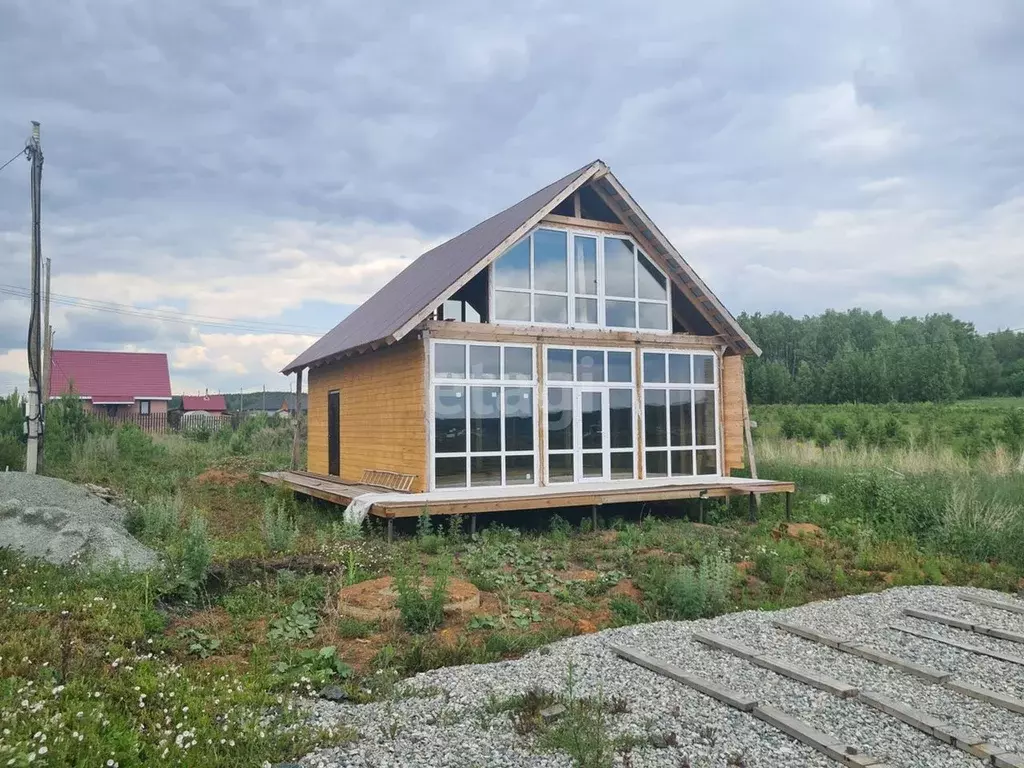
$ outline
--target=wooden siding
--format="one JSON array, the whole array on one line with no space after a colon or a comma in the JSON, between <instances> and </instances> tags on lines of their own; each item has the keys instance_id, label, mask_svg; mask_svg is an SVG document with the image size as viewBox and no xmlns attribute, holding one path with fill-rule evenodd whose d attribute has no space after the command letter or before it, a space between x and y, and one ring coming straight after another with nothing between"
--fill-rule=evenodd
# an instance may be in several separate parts
<instances>
[{"instance_id":1,"label":"wooden siding","mask_svg":"<svg viewBox=\"0 0 1024 768\"><path fill-rule=\"evenodd\" d=\"M745 466L744 446L743 402L745 390L745 382L743 356L735 355L727 355L722 358L721 379L723 460L723 473L728 474L735 469L741 469Z\"/></svg>"},{"instance_id":2,"label":"wooden siding","mask_svg":"<svg viewBox=\"0 0 1024 768\"><path fill-rule=\"evenodd\" d=\"M424 340L413 337L399 344L325 366L309 369L308 442L307 464L310 472L326 474L328 467L328 449L327 400L329 391L339 390L341 394L341 481L348 483L359 483L364 470L383 470L417 475L411 490L424 491L427 486L425 371Z\"/></svg>"}]
</instances>

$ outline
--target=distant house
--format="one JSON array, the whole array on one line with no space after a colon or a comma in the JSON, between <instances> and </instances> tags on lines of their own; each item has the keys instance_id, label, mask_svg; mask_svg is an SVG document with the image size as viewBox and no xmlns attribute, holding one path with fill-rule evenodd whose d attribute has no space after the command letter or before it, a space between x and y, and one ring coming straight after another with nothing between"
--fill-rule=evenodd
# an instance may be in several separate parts
<instances>
[{"instance_id":1,"label":"distant house","mask_svg":"<svg viewBox=\"0 0 1024 768\"><path fill-rule=\"evenodd\" d=\"M284 397L282 402L276 412L276 415L283 417L292 417L296 412L296 397L293 393ZM299 401L301 413L306 413L308 404L307 395L302 393Z\"/></svg>"},{"instance_id":2,"label":"distant house","mask_svg":"<svg viewBox=\"0 0 1024 768\"><path fill-rule=\"evenodd\" d=\"M171 391L167 356L163 353L61 350L53 350L49 394L50 400L66 394L74 394L87 403L92 412L113 417L134 415L167 414Z\"/></svg>"},{"instance_id":3,"label":"distant house","mask_svg":"<svg viewBox=\"0 0 1024 768\"><path fill-rule=\"evenodd\" d=\"M213 395L205 394L203 395L183 395L181 398L181 410L185 412L191 412L200 411L215 414L223 414L227 412L227 406L225 398L223 394L215 394Z\"/></svg>"}]
</instances>

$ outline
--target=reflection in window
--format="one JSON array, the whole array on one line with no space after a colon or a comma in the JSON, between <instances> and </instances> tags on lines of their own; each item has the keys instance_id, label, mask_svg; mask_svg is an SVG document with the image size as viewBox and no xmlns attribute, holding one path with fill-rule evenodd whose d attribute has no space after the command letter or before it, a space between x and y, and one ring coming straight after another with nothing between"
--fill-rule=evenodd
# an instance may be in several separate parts
<instances>
[{"instance_id":1,"label":"reflection in window","mask_svg":"<svg viewBox=\"0 0 1024 768\"><path fill-rule=\"evenodd\" d=\"M607 377L609 382L633 382L633 373L632 356L630 352L614 351L609 351L607 354L607 367L608 373Z\"/></svg>"},{"instance_id":2,"label":"reflection in window","mask_svg":"<svg viewBox=\"0 0 1024 768\"><path fill-rule=\"evenodd\" d=\"M524 347L503 347L502 352L504 359L504 380L533 380L533 360L534 352L532 348Z\"/></svg>"},{"instance_id":3,"label":"reflection in window","mask_svg":"<svg viewBox=\"0 0 1024 768\"><path fill-rule=\"evenodd\" d=\"M530 321L531 317L531 295L527 293L520 293L508 291L495 290L495 318L501 320Z\"/></svg>"},{"instance_id":4,"label":"reflection in window","mask_svg":"<svg viewBox=\"0 0 1024 768\"><path fill-rule=\"evenodd\" d=\"M500 399L500 387L470 387L470 452L492 452L501 450Z\"/></svg>"},{"instance_id":5,"label":"reflection in window","mask_svg":"<svg viewBox=\"0 0 1024 768\"><path fill-rule=\"evenodd\" d=\"M466 452L466 409L465 386L437 386L435 390L434 417L435 423L435 453Z\"/></svg>"},{"instance_id":6,"label":"reflection in window","mask_svg":"<svg viewBox=\"0 0 1024 768\"><path fill-rule=\"evenodd\" d=\"M534 254L534 290L568 292L566 256L567 252L567 233L563 231L543 229L538 229L533 234Z\"/></svg>"},{"instance_id":7,"label":"reflection in window","mask_svg":"<svg viewBox=\"0 0 1024 768\"><path fill-rule=\"evenodd\" d=\"M572 389L558 387L547 389L547 424L548 446L549 450L571 450L573 446L573 426Z\"/></svg>"},{"instance_id":8,"label":"reflection in window","mask_svg":"<svg viewBox=\"0 0 1024 768\"><path fill-rule=\"evenodd\" d=\"M548 380L561 381L572 381L574 377L573 370L573 350L569 349L549 349L547 352L547 366L546 375Z\"/></svg>"},{"instance_id":9,"label":"reflection in window","mask_svg":"<svg viewBox=\"0 0 1024 768\"><path fill-rule=\"evenodd\" d=\"M591 350L576 350L576 357L577 364L576 373L576 381L583 382L603 382L605 378L604 375L604 352Z\"/></svg>"},{"instance_id":10,"label":"reflection in window","mask_svg":"<svg viewBox=\"0 0 1024 768\"><path fill-rule=\"evenodd\" d=\"M603 327L669 331L671 327L669 280L665 273L628 238L587 234L539 228L494 261L493 270L495 320L565 325L595 325Z\"/></svg>"},{"instance_id":11,"label":"reflection in window","mask_svg":"<svg viewBox=\"0 0 1024 768\"><path fill-rule=\"evenodd\" d=\"M436 342L431 345L434 363L433 392L434 431L433 488L490 486L506 484L532 484L536 483L534 423L533 348L508 345L466 344ZM459 378L480 384L444 383L452 378Z\"/></svg>"},{"instance_id":12,"label":"reflection in window","mask_svg":"<svg viewBox=\"0 0 1024 768\"><path fill-rule=\"evenodd\" d=\"M648 476L678 476L713 475L718 473L718 448L715 382L716 359L714 355L667 352L643 352L643 395L645 406L645 459ZM664 441L661 431L662 419L667 419L668 441Z\"/></svg>"},{"instance_id":13,"label":"reflection in window","mask_svg":"<svg viewBox=\"0 0 1024 768\"><path fill-rule=\"evenodd\" d=\"M531 289L530 273L530 239L526 238L507 251L495 262L494 271L494 278L495 286L499 288Z\"/></svg>"},{"instance_id":14,"label":"reflection in window","mask_svg":"<svg viewBox=\"0 0 1024 768\"><path fill-rule=\"evenodd\" d=\"M633 390L621 389L610 389L609 394L609 419L610 445L611 449L624 448L632 448L634 431L633 420Z\"/></svg>"},{"instance_id":15,"label":"reflection in window","mask_svg":"<svg viewBox=\"0 0 1024 768\"><path fill-rule=\"evenodd\" d=\"M465 378L466 368L466 349L464 344L454 344L438 343L433 347L434 369L434 378L452 378L461 379Z\"/></svg>"},{"instance_id":16,"label":"reflection in window","mask_svg":"<svg viewBox=\"0 0 1024 768\"><path fill-rule=\"evenodd\" d=\"M635 277L635 268L636 262L633 245L630 241L617 238L604 238L605 294L609 296L632 298L636 296Z\"/></svg>"},{"instance_id":17,"label":"reflection in window","mask_svg":"<svg viewBox=\"0 0 1024 768\"><path fill-rule=\"evenodd\" d=\"M469 350L470 368L470 379L500 379L500 348L495 346L470 345Z\"/></svg>"}]
</instances>

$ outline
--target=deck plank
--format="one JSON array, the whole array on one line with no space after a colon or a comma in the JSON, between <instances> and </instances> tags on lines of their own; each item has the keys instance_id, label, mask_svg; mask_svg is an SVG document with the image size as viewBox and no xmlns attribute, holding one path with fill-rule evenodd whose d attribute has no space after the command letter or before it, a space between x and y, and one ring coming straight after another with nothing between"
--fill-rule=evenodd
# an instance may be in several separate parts
<instances>
[{"instance_id":1,"label":"deck plank","mask_svg":"<svg viewBox=\"0 0 1024 768\"><path fill-rule=\"evenodd\" d=\"M607 482L589 485L508 488L468 490L415 493L388 490L359 484L344 483L336 478L302 471L263 472L259 477L266 484L283 483L295 491L344 506L358 496L373 494L378 496L370 508L370 514L381 517L418 517L426 508L431 515L469 514L600 505L627 502L670 501L704 497L717 498L754 493L786 493L795 491L795 484L791 482L737 478L708 478L707 483L651 483L647 481L616 481L620 486Z\"/></svg>"}]
</instances>

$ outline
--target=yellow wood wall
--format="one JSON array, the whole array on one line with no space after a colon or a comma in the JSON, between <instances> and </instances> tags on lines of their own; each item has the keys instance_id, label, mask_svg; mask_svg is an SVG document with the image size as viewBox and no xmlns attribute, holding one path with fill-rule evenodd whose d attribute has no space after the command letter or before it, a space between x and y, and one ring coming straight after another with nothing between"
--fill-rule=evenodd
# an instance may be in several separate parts
<instances>
[{"instance_id":1,"label":"yellow wood wall","mask_svg":"<svg viewBox=\"0 0 1024 768\"><path fill-rule=\"evenodd\" d=\"M733 469L740 469L745 466L744 455L744 436L743 407L745 388L745 381L743 357L736 355L727 355L722 358L721 370L722 374L721 389L722 412L723 472L728 475Z\"/></svg>"},{"instance_id":2,"label":"yellow wood wall","mask_svg":"<svg viewBox=\"0 0 1024 768\"><path fill-rule=\"evenodd\" d=\"M424 341L413 337L398 344L309 371L308 470L326 475L328 468L327 398L331 389L341 392L341 481L359 483L365 469L383 470L416 475L412 491L425 491L427 484L427 454Z\"/></svg>"}]
</instances>

